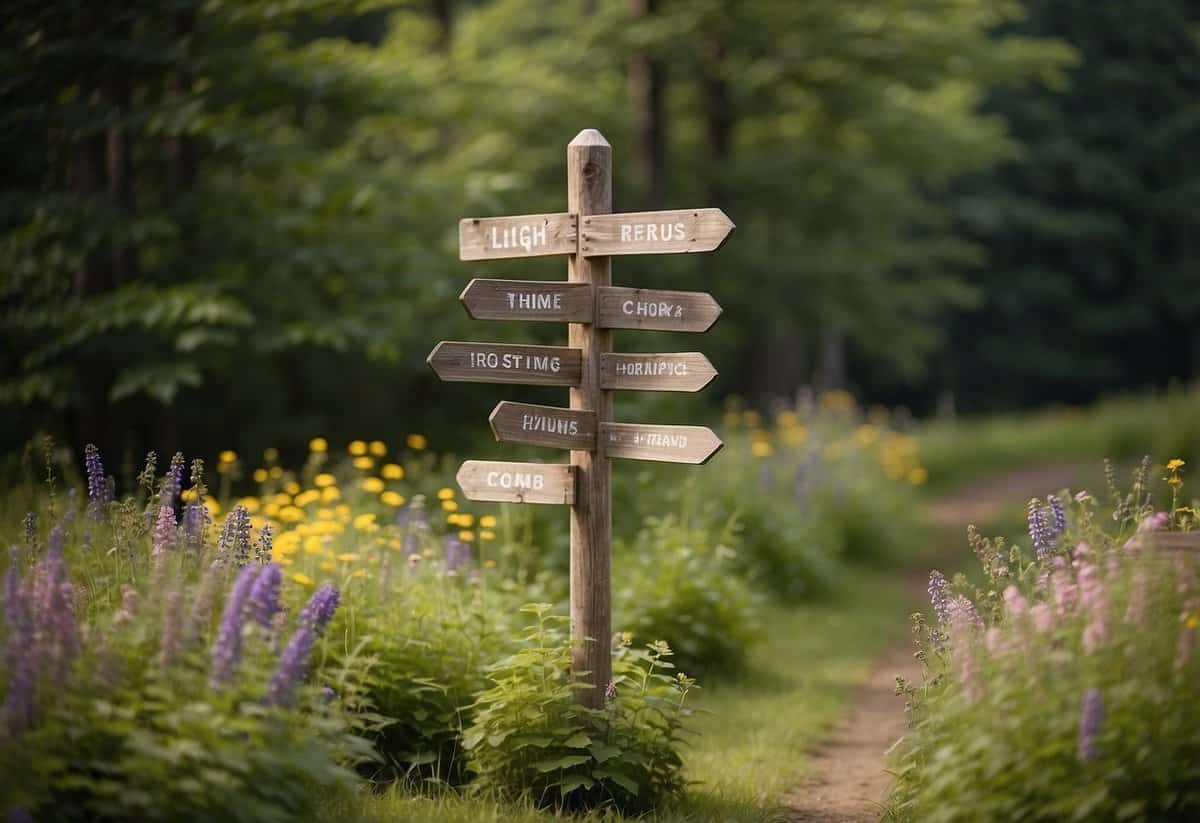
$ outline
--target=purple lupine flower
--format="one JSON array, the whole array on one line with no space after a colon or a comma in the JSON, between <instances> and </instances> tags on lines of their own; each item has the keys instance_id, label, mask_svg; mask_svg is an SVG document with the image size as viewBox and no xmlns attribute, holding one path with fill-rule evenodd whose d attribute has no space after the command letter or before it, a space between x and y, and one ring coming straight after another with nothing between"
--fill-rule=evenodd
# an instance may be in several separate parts
<instances>
[{"instance_id":1,"label":"purple lupine flower","mask_svg":"<svg viewBox=\"0 0 1200 823\"><path fill-rule=\"evenodd\" d=\"M1084 694L1081 704L1078 749L1078 757L1080 761L1085 762L1091 761L1100 754L1099 739L1102 733L1104 721L1104 705L1103 696L1100 690L1096 688L1091 688Z\"/></svg>"},{"instance_id":2,"label":"purple lupine flower","mask_svg":"<svg viewBox=\"0 0 1200 823\"><path fill-rule=\"evenodd\" d=\"M106 514L105 509L110 501L108 484L99 452L95 444L88 444L85 449L85 465L89 499L89 512L94 519L103 520Z\"/></svg>"},{"instance_id":3,"label":"purple lupine flower","mask_svg":"<svg viewBox=\"0 0 1200 823\"><path fill-rule=\"evenodd\" d=\"M311 627L318 635L323 633L337 609L340 597L340 591L333 584L325 583L314 593L309 602L301 612L298 619L299 625Z\"/></svg>"},{"instance_id":4,"label":"purple lupine flower","mask_svg":"<svg viewBox=\"0 0 1200 823\"><path fill-rule=\"evenodd\" d=\"M1048 522L1040 502L1036 497L1029 501L1027 508L1028 529L1036 556L1039 561L1043 561L1050 556L1054 549L1056 538L1052 528Z\"/></svg>"},{"instance_id":5,"label":"purple lupine flower","mask_svg":"<svg viewBox=\"0 0 1200 823\"><path fill-rule=\"evenodd\" d=\"M1082 565L1079 571L1079 586L1080 602L1087 617L1083 637L1083 646L1086 653L1092 653L1107 640L1107 600L1104 587L1098 570L1095 565L1089 562Z\"/></svg>"},{"instance_id":6,"label":"purple lupine flower","mask_svg":"<svg viewBox=\"0 0 1200 823\"><path fill-rule=\"evenodd\" d=\"M272 560L273 540L274 532L270 524L264 524L260 530L259 537L256 545L255 556L257 561L261 564L269 564Z\"/></svg>"},{"instance_id":7,"label":"purple lupine flower","mask_svg":"<svg viewBox=\"0 0 1200 823\"><path fill-rule=\"evenodd\" d=\"M210 685L215 688L222 686L229 680L240 660L242 648L242 630L245 607L256 579L263 567L252 565L248 565L243 567L234 583L226 603L216 641L213 648L212 664L210 672Z\"/></svg>"},{"instance_id":8,"label":"purple lupine flower","mask_svg":"<svg viewBox=\"0 0 1200 823\"><path fill-rule=\"evenodd\" d=\"M178 590L171 590L164 598L159 656L160 665L165 668L170 667L181 656L183 648L181 594Z\"/></svg>"},{"instance_id":9,"label":"purple lupine flower","mask_svg":"<svg viewBox=\"0 0 1200 823\"><path fill-rule=\"evenodd\" d=\"M307 668L308 657L316 639L316 632L311 625L301 625L292 636L279 661L275 671L269 681L264 701L269 705L280 706L291 706L295 685L303 678Z\"/></svg>"},{"instance_id":10,"label":"purple lupine flower","mask_svg":"<svg viewBox=\"0 0 1200 823\"><path fill-rule=\"evenodd\" d=\"M159 506L169 506L174 507L174 502L181 492L185 463L185 458L182 452L176 452L171 459L168 469L161 482L157 501Z\"/></svg>"},{"instance_id":11,"label":"purple lupine flower","mask_svg":"<svg viewBox=\"0 0 1200 823\"><path fill-rule=\"evenodd\" d=\"M961 632L963 627L979 631L984 631L984 623L972 601L963 595L956 595L947 602L947 610L950 618L949 623Z\"/></svg>"},{"instance_id":12,"label":"purple lupine flower","mask_svg":"<svg viewBox=\"0 0 1200 823\"><path fill-rule=\"evenodd\" d=\"M272 621L276 614L281 611L280 594L282 579L282 568L273 562L261 567L261 571L255 580L249 596L249 608L255 620L264 628L268 629L272 628Z\"/></svg>"},{"instance_id":13,"label":"purple lupine flower","mask_svg":"<svg viewBox=\"0 0 1200 823\"><path fill-rule=\"evenodd\" d=\"M64 532L57 524L48 537L46 554L34 569L31 611L33 619L34 637L39 663L45 667L43 672L56 682L64 680L71 663L79 652L79 643L75 615L74 589L69 580L63 555Z\"/></svg>"},{"instance_id":14,"label":"purple lupine flower","mask_svg":"<svg viewBox=\"0 0 1200 823\"><path fill-rule=\"evenodd\" d=\"M167 505L163 505L159 507L152 534L152 557L156 567L161 565L167 555L175 546L177 542L178 530L173 508Z\"/></svg>"},{"instance_id":15,"label":"purple lupine flower","mask_svg":"<svg viewBox=\"0 0 1200 823\"><path fill-rule=\"evenodd\" d=\"M323 704L328 704L333 702L337 696L335 691L327 685L324 685L320 691L320 699Z\"/></svg>"},{"instance_id":16,"label":"purple lupine flower","mask_svg":"<svg viewBox=\"0 0 1200 823\"><path fill-rule=\"evenodd\" d=\"M250 554L250 533L251 527L249 511L243 506L239 505L234 507L226 519L218 540L218 546L220 557L227 561L231 559L239 567L243 567L249 562Z\"/></svg>"},{"instance_id":17,"label":"purple lupine flower","mask_svg":"<svg viewBox=\"0 0 1200 823\"><path fill-rule=\"evenodd\" d=\"M1067 524L1064 504L1060 498L1055 495L1048 495L1046 499L1050 509L1051 515L1051 527L1056 540L1063 535L1066 530Z\"/></svg>"},{"instance_id":18,"label":"purple lupine flower","mask_svg":"<svg viewBox=\"0 0 1200 823\"><path fill-rule=\"evenodd\" d=\"M447 574L458 573L460 567L464 571L470 566L472 559L471 548L469 544L452 535L446 538L445 563L445 570Z\"/></svg>"},{"instance_id":19,"label":"purple lupine flower","mask_svg":"<svg viewBox=\"0 0 1200 823\"><path fill-rule=\"evenodd\" d=\"M19 575L19 564L14 552L5 580L5 590L4 608L7 627L7 640L6 659L9 675L9 680L4 707L5 719L10 735L15 736L33 725L35 714L35 688L34 633L29 586Z\"/></svg>"},{"instance_id":20,"label":"purple lupine flower","mask_svg":"<svg viewBox=\"0 0 1200 823\"><path fill-rule=\"evenodd\" d=\"M190 502L185 509L183 516L183 530L189 546L196 546L200 544L207 524L208 514L206 507L201 504Z\"/></svg>"},{"instance_id":21,"label":"purple lupine flower","mask_svg":"<svg viewBox=\"0 0 1200 823\"><path fill-rule=\"evenodd\" d=\"M939 624L943 626L948 625L950 621L950 613L948 607L949 599L946 589L946 581L943 575L937 569L930 572L928 590L930 601L936 615Z\"/></svg>"}]
</instances>

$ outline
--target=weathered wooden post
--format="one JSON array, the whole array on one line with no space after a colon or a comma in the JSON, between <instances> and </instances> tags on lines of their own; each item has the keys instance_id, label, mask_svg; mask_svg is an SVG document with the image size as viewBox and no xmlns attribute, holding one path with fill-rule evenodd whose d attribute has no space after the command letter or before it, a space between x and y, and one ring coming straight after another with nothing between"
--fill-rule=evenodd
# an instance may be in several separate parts
<instances>
[{"instance_id":1,"label":"weathered wooden post","mask_svg":"<svg viewBox=\"0 0 1200 823\"><path fill-rule=\"evenodd\" d=\"M717 373L701 353L612 353L612 329L705 332L721 313L720 305L706 293L612 287L611 255L713 252L735 227L719 208L612 214L612 148L598 131L586 128L568 145L568 212L460 220L460 259L466 261L559 255L568 256L567 282L473 279L459 297L473 319L568 322L568 347L448 341L440 342L426 359L441 379L449 381L568 386L570 409L501 401L488 419L498 441L571 450L571 463L523 463L468 460L461 467L456 478L468 500L571 505L570 606L573 639L577 642L573 665L591 687L579 695L584 704L600 707L611 675L611 457L696 464L707 462L723 443L706 427L612 422L611 390L700 391Z\"/></svg>"},{"instance_id":2,"label":"weathered wooden post","mask_svg":"<svg viewBox=\"0 0 1200 823\"><path fill-rule=\"evenodd\" d=\"M611 462L603 449L571 451L571 464L576 466L576 499L571 511L570 577L570 608L575 670L589 673L587 680L594 687L580 696L586 705L602 707L606 685L611 679L611 597L610 574L611 516ZM577 216L581 244L587 240L591 216L612 212L612 148L598 130L584 129L569 143L567 155L568 211ZM612 350L612 330L600 327L594 315L587 323L569 323L568 345L581 351L583 377L579 386L570 388L570 409L593 412L598 430L612 420L612 397L600 382L601 358ZM568 257L568 280L591 285L594 312L599 311L599 287L611 286L611 257L587 257L579 253Z\"/></svg>"}]
</instances>

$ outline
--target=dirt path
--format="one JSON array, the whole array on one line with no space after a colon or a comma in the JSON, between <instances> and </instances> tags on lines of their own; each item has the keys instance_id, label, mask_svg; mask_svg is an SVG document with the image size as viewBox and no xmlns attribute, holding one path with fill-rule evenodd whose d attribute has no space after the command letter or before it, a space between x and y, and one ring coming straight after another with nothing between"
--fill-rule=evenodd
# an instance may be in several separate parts
<instances>
[{"instance_id":1,"label":"dirt path","mask_svg":"<svg viewBox=\"0 0 1200 823\"><path fill-rule=\"evenodd\" d=\"M785 819L793 823L855 823L878 820L891 778L884 770L884 753L905 733L904 700L895 694L896 676L918 679L921 671L912 656L912 646L907 638L883 656L857 695L849 716L835 729L829 741L814 754L813 775L790 796ZM930 505L930 514L947 544L931 554L931 558L962 556L964 530L969 523L987 523L1009 506L1077 483L1084 474L1078 465L1052 464L1022 468L974 482ZM922 570L911 578L914 609L922 605L927 578Z\"/></svg>"}]
</instances>

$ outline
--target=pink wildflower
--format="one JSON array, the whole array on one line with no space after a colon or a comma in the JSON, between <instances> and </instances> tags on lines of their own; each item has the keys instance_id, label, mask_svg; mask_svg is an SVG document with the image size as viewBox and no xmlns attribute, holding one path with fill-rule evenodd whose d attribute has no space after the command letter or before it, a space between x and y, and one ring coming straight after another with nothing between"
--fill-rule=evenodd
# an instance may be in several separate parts
<instances>
[{"instance_id":1,"label":"pink wildflower","mask_svg":"<svg viewBox=\"0 0 1200 823\"><path fill-rule=\"evenodd\" d=\"M1030 613L1035 628L1038 633L1043 634L1049 633L1053 630L1055 622L1055 616L1053 611L1046 603L1036 603L1031 608Z\"/></svg>"},{"instance_id":2,"label":"pink wildflower","mask_svg":"<svg viewBox=\"0 0 1200 823\"><path fill-rule=\"evenodd\" d=\"M1016 620L1021 618L1029 611L1029 604L1020 591L1015 585L1009 585L1004 592L1004 598L1008 614L1011 619Z\"/></svg>"},{"instance_id":3,"label":"pink wildflower","mask_svg":"<svg viewBox=\"0 0 1200 823\"><path fill-rule=\"evenodd\" d=\"M1087 618L1083 636L1083 645L1086 653L1092 653L1107 640L1107 601L1103 584L1098 571L1094 564L1087 562L1081 567L1079 573L1079 585L1080 601Z\"/></svg>"}]
</instances>

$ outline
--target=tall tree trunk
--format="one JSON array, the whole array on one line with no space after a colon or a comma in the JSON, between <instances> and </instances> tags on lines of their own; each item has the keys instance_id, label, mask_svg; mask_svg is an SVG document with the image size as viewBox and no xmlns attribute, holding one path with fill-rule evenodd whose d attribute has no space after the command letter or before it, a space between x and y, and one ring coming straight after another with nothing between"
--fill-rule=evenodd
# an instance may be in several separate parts
<instances>
[{"instance_id":1,"label":"tall tree trunk","mask_svg":"<svg viewBox=\"0 0 1200 823\"><path fill-rule=\"evenodd\" d=\"M663 114L663 98L665 78L665 68L662 62L645 48L631 54L627 69L629 92L633 107L634 127L633 161L647 208L660 208L665 188L665 120ZM657 13L658 0L626 0L635 19L648 19Z\"/></svg>"}]
</instances>

